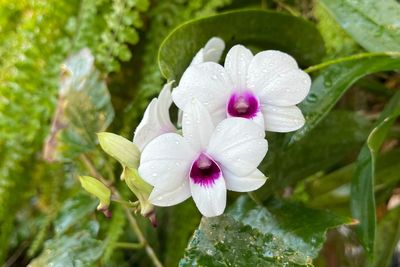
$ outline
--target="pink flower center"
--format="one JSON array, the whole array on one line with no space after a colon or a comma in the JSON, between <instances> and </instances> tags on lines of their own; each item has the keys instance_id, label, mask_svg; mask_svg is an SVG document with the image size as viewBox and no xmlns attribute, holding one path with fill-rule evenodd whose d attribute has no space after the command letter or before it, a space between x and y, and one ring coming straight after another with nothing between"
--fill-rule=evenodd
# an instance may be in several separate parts
<instances>
[{"instance_id":1,"label":"pink flower center","mask_svg":"<svg viewBox=\"0 0 400 267\"><path fill-rule=\"evenodd\" d=\"M227 106L227 112L230 116L235 117L241 117L245 118L250 119L256 116L256 115L259 110L259 102L256 96L250 91L242 91L238 92L234 92L230 97Z\"/></svg>"},{"instance_id":2,"label":"pink flower center","mask_svg":"<svg viewBox=\"0 0 400 267\"><path fill-rule=\"evenodd\" d=\"M221 175L221 170L217 163L210 157L204 153L201 153L198 157L192 164L190 172L190 177L193 181L194 183L199 184L203 186L208 187L213 185L215 180L219 178Z\"/></svg>"}]
</instances>

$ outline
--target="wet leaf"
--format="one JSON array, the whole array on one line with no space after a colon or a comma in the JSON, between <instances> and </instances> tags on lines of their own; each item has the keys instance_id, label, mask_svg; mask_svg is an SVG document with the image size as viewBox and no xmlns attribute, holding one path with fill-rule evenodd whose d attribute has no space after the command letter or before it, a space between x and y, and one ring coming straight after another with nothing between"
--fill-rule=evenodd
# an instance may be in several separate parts
<instances>
[{"instance_id":1,"label":"wet leaf","mask_svg":"<svg viewBox=\"0 0 400 267\"><path fill-rule=\"evenodd\" d=\"M306 123L304 127L297 131L291 138L291 144L299 140L308 134L329 112L335 105L347 90L360 78L369 74L384 71L400 69L400 56L394 57L388 55L362 58L336 64L324 69L313 81L310 92L305 100L299 105L304 114L306 119Z\"/></svg>"},{"instance_id":2,"label":"wet leaf","mask_svg":"<svg viewBox=\"0 0 400 267\"><path fill-rule=\"evenodd\" d=\"M185 256L180 262L180 266L300 266L312 266L312 259L316 257L324 242L326 230L352 221L350 219L336 216L328 212L310 209L296 203L285 202L280 200L272 200L264 207L257 205L246 196L241 196L225 215L212 218L203 218L199 228L195 233L186 251Z\"/></svg>"},{"instance_id":3,"label":"wet leaf","mask_svg":"<svg viewBox=\"0 0 400 267\"><path fill-rule=\"evenodd\" d=\"M320 2L331 12L341 26L362 46L369 51L400 51L400 4L394 0L377 1L375 0L321 0Z\"/></svg>"},{"instance_id":4,"label":"wet leaf","mask_svg":"<svg viewBox=\"0 0 400 267\"><path fill-rule=\"evenodd\" d=\"M239 43L261 49L274 49L284 51L295 57L304 66L315 64L321 59L324 54L324 46L322 38L317 29L310 23L300 18L277 12L262 10L239 10L199 19L194 20L184 24L175 29L164 41L160 46L159 55L159 64L161 71L165 78L178 80L196 53L210 38L215 36L224 39L227 48Z\"/></svg>"}]
</instances>

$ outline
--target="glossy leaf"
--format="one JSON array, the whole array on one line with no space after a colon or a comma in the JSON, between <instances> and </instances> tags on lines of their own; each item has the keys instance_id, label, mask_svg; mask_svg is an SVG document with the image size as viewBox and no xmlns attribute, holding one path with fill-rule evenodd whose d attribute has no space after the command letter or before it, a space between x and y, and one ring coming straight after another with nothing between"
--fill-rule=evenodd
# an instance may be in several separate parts
<instances>
[{"instance_id":1,"label":"glossy leaf","mask_svg":"<svg viewBox=\"0 0 400 267\"><path fill-rule=\"evenodd\" d=\"M212 37L216 36L222 38L225 42L228 48L235 44L240 43L246 45L250 45L259 49L274 49L284 51L290 54L298 60L300 64L305 66L314 64L318 62L324 54L324 46L322 38L316 28L310 23L300 18L277 12L262 10L239 10L199 19L194 20L184 24L174 30L164 41L160 46L159 55L159 64L161 71L165 78L178 80L198 50Z\"/></svg>"},{"instance_id":2,"label":"glossy leaf","mask_svg":"<svg viewBox=\"0 0 400 267\"><path fill-rule=\"evenodd\" d=\"M373 264L368 265L370 266L379 267L391 267L392 255L400 239L400 207L397 207L386 214L379 223L377 231L377 237L375 245L375 255Z\"/></svg>"},{"instance_id":3,"label":"glossy leaf","mask_svg":"<svg viewBox=\"0 0 400 267\"><path fill-rule=\"evenodd\" d=\"M398 116L400 115L400 91L393 96L391 100L387 105L369 136L367 142L362 148L357 160L356 172L351 185L351 210L354 218L355 218L361 222L357 228L357 234L367 253L372 257L373 253L376 227L375 201L374 190L375 164L377 154L388 132Z\"/></svg>"},{"instance_id":4,"label":"glossy leaf","mask_svg":"<svg viewBox=\"0 0 400 267\"><path fill-rule=\"evenodd\" d=\"M322 0L320 2L328 9L342 27L362 46L369 51L400 51L400 26L399 22L400 18L400 4L394 0L378 1L374 0Z\"/></svg>"},{"instance_id":5,"label":"glossy leaf","mask_svg":"<svg viewBox=\"0 0 400 267\"><path fill-rule=\"evenodd\" d=\"M82 231L70 236L64 236L47 241L45 245L45 248L41 254L28 265L30 267L53 266L73 267L76 266L92 266L102 255L104 248L103 242L95 239L86 231Z\"/></svg>"},{"instance_id":6,"label":"glossy leaf","mask_svg":"<svg viewBox=\"0 0 400 267\"><path fill-rule=\"evenodd\" d=\"M195 233L186 251L185 256L180 262L180 266L310 266L320 250L325 239L325 233L328 229L351 222L349 218L338 217L328 212L309 209L299 204L275 200L270 201L265 207L259 206L247 197L242 195L235 203L226 214L219 217L209 218L203 218L199 228Z\"/></svg>"},{"instance_id":7,"label":"glossy leaf","mask_svg":"<svg viewBox=\"0 0 400 267\"><path fill-rule=\"evenodd\" d=\"M89 214L93 213L96 206L96 201L90 197L86 195L79 195L74 197L67 200L61 208L60 212L58 216L54 222L55 233L58 235L62 235L68 230L75 225L82 222L82 219L86 218Z\"/></svg>"},{"instance_id":8,"label":"glossy leaf","mask_svg":"<svg viewBox=\"0 0 400 267\"><path fill-rule=\"evenodd\" d=\"M309 176L334 166L350 154L357 151L365 140L368 134L369 128L369 123L362 117L353 113L342 111L333 111L312 131L303 139L291 146L285 146L284 137L281 135L266 135L269 142L269 151L274 151L274 153L268 153L260 168L270 179L266 183L263 187L256 192L259 198L265 199L272 194L278 193L287 186L291 186Z\"/></svg>"},{"instance_id":9,"label":"glossy leaf","mask_svg":"<svg viewBox=\"0 0 400 267\"><path fill-rule=\"evenodd\" d=\"M293 143L299 140L308 134L328 113L335 105L347 90L360 78L369 74L377 72L400 69L400 57L395 57L387 55L380 56L374 56L363 58L356 58L352 60L336 64L333 65L323 70L313 81L310 92L306 99L299 105L304 114L306 119L306 123L304 127L299 130L291 137L290 142Z\"/></svg>"}]
</instances>

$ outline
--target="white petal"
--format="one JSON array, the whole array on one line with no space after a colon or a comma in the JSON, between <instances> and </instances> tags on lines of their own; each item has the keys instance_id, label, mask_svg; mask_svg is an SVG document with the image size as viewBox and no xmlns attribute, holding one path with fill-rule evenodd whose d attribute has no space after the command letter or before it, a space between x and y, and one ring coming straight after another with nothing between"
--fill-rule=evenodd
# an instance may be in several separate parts
<instances>
[{"instance_id":1,"label":"white petal","mask_svg":"<svg viewBox=\"0 0 400 267\"><path fill-rule=\"evenodd\" d=\"M172 123L169 114L169 110L172 103L172 100L171 91L173 81L166 84L165 84L158 97L157 102L157 110L159 118L160 123L165 130L165 131L169 131L171 129L175 129L175 128Z\"/></svg>"},{"instance_id":2,"label":"white petal","mask_svg":"<svg viewBox=\"0 0 400 267\"><path fill-rule=\"evenodd\" d=\"M297 70L292 70L283 74L266 87L264 89L262 93L258 94L261 103L274 105L281 106L292 106L297 104L301 102L307 95L310 89L311 84L311 80L308 74L303 71L299 69Z\"/></svg>"},{"instance_id":3,"label":"white petal","mask_svg":"<svg viewBox=\"0 0 400 267\"><path fill-rule=\"evenodd\" d=\"M244 90L248 89L246 82L247 72L248 68L253 56L250 50L241 45L236 45L230 49L226 57L224 65L225 68L230 75L232 80L234 84L234 88L240 90Z\"/></svg>"},{"instance_id":4,"label":"white petal","mask_svg":"<svg viewBox=\"0 0 400 267\"><path fill-rule=\"evenodd\" d=\"M196 54L192 60L190 64L191 65L195 65L201 63L205 62L204 61L204 48L201 48Z\"/></svg>"},{"instance_id":5,"label":"white petal","mask_svg":"<svg viewBox=\"0 0 400 267\"><path fill-rule=\"evenodd\" d=\"M267 178L262 172L257 169L255 171L246 176L241 177L235 175L227 170L223 170L223 174L225 178L226 186L228 190L239 192L248 192L256 190L262 186L266 182Z\"/></svg>"},{"instance_id":6,"label":"white petal","mask_svg":"<svg viewBox=\"0 0 400 267\"><path fill-rule=\"evenodd\" d=\"M133 141L141 152L149 142L160 134L158 130L156 129L158 125L157 114L157 100L155 97L149 104L146 109L143 117L141 121L137 127L135 131Z\"/></svg>"},{"instance_id":7,"label":"white petal","mask_svg":"<svg viewBox=\"0 0 400 267\"><path fill-rule=\"evenodd\" d=\"M254 56L249 66L248 71L248 84L247 82L248 89L251 89L255 91L259 91L275 80L279 75L288 71L298 69L298 66L294 58L287 54L279 51L271 50L267 50L259 53Z\"/></svg>"},{"instance_id":8,"label":"white petal","mask_svg":"<svg viewBox=\"0 0 400 267\"><path fill-rule=\"evenodd\" d=\"M254 56L254 57L250 64L248 71L248 79L247 84L248 88L256 92L262 103L267 103L275 105L281 105L285 106L294 105L303 100L308 93L311 83L311 79L306 73L299 69L295 60L289 55L282 52L270 50L261 52Z\"/></svg>"},{"instance_id":9,"label":"white petal","mask_svg":"<svg viewBox=\"0 0 400 267\"><path fill-rule=\"evenodd\" d=\"M184 73L181 79L178 87L173 90L172 95L173 101L180 109L184 109L187 104L194 98L198 99L207 109L213 117L213 112L225 107L227 101L233 86L228 74L226 72L223 67L216 63L211 62L207 62L196 65L189 66L187 70Z\"/></svg>"},{"instance_id":10,"label":"white petal","mask_svg":"<svg viewBox=\"0 0 400 267\"><path fill-rule=\"evenodd\" d=\"M220 59L222 54L225 47L225 45L224 41L220 38L216 37L212 37L207 43L204 48L204 62L218 62Z\"/></svg>"},{"instance_id":11,"label":"white petal","mask_svg":"<svg viewBox=\"0 0 400 267\"><path fill-rule=\"evenodd\" d=\"M158 98L154 98L147 107L142 120L136 129L135 132L133 141L138 147L141 152L147 144L156 137L164 133L175 132L176 130L170 119L169 113L169 109L172 103L171 92L170 93L172 81L164 86L160 93Z\"/></svg>"},{"instance_id":12,"label":"white petal","mask_svg":"<svg viewBox=\"0 0 400 267\"><path fill-rule=\"evenodd\" d=\"M185 180L180 186L170 191L166 191L155 187L151 193L149 197L149 201L153 204L157 206L170 206L178 204L184 201L191 196L190 188L188 180Z\"/></svg>"},{"instance_id":13,"label":"white petal","mask_svg":"<svg viewBox=\"0 0 400 267\"><path fill-rule=\"evenodd\" d=\"M139 170L138 168L139 174L145 181L154 186L168 191L179 187L188 176L192 162L195 157L195 151L192 150L188 142L180 135L173 133L168 133L160 136L151 141L144 149L141 156Z\"/></svg>"},{"instance_id":14,"label":"white petal","mask_svg":"<svg viewBox=\"0 0 400 267\"><path fill-rule=\"evenodd\" d=\"M226 206L226 200L227 196L226 187L224 179L221 175L218 179L214 180L214 184L210 186L202 186L204 185L194 183L192 179L190 179L190 188L193 199L197 207L202 214L204 216L208 217L212 217L220 215L223 213Z\"/></svg>"},{"instance_id":15,"label":"white petal","mask_svg":"<svg viewBox=\"0 0 400 267\"><path fill-rule=\"evenodd\" d=\"M209 113L205 107L196 99L194 99L189 103L188 103L183 114L182 129L183 135L185 138L191 145L194 150L199 151L204 150L207 146L214 129L213 123Z\"/></svg>"},{"instance_id":16,"label":"white petal","mask_svg":"<svg viewBox=\"0 0 400 267\"><path fill-rule=\"evenodd\" d=\"M281 107L277 106L267 105L262 106L262 111L264 116L265 126L265 130L273 132L289 132L297 130L303 126L305 122L304 117L300 109L296 106Z\"/></svg>"},{"instance_id":17,"label":"white petal","mask_svg":"<svg viewBox=\"0 0 400 267\"><path fill-rule=\"evenodd\" d=\"M228 118L219 124L211 137L207 153L220 164L223 168L228 170L238 176L244 176L248 175L254 171L260 163L266 154L268 149L268 142L264 139L265 135L264 129L250 120L242 118Z\"/></svg>"}]
</instances>

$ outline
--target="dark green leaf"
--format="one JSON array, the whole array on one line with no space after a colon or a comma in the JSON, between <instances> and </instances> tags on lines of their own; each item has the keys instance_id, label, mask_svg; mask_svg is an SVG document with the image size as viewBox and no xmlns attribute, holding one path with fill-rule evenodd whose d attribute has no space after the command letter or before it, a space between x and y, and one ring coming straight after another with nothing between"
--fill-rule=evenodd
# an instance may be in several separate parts
<instances>
[{"instance_id":1,"label":"dark green leaf","mask_svg":"<svg viewBox=\"0 0 400 267\"><path fill-rule=\"evenodd\" d=\"M378 1L374 0L358 0L354 1L350 0L320 0L333 15L341 26L362 46L369 51L400 51L400 27L399 23L400 17L400 4L393 0Z\"/></svg>"},{"instance_id":2,"label":"dark green leaf","mask_svg":"<svg viewBox=\"0 0 400 267\"><path fill-rule=\"evenodd\" d=\"M360 78L366 75L377 72L400 69L400 57L394 57L386 55L372 57L360 58L345 62L340 63L333 65L322 71L318 77L314 79L310 92L306 99L300 106L305 116L306 120L305 126L294 134L291 138L292 143L299 140L308 134L328 113L351 86L355 82Z\"/></svg>"},{"instance_id":3,"label":"dark green leaf","mask_svg":"<svg viewBox=\"0 0 400 267\"><path fill-rule=\"evenodd\" d=\"M328 212L309 209L299 204L274 200L270 201L266 207L258 206L246 196L241 196L226 215L213 218L203 218L200 227L195 233L179 266L309 266L317 255L325 239L325 233L327 229L351 222L349 219L336 216Z\"/></svg>"},{"instance_id":4,"label":"dark green leaf","mask_svg":"<svg viewBox=\"0 0 400 267\"><path fill-rule=\"evenodd\" d=\"M369 130L369 123L362 117L353 113L342 111L333 111L325 118L322 123L301 140L293 145L289 146L285 146L283 141L284 137L275 135L267 136L270 148L266 157L260 168L270 178L267 182L260 190L256 191L259 198L264 199L270 195L278 192L282 189L318 172L328 169L338 163L351 153L357 151L365 140Z\"/></svg>"},{"instance_id":5,"label":"dark green leaf","mask_svg":"<svg viewBox=\"0 0 400 267\"><path fill-rule=\"evenodd\" d=\"M228 48L233 45L239 43L246 45L251 45L260 49L275 49L287 52L293 56L303 65L309 65L317 63L324 54L324 46L322 38L316 28L310 23L300 18L276 12L261 10L240 10L194 20L184 24L174 30L164 41L161 45L159 52L159 66L164 76L168 79L174 79L178 80L196 53L211 37L216 36L221 38L225 41Z\"/></svg>"},{"instance_id":6,"label":"dark green leaf","mask_svg":"<svg viewBox=\"0 0 400 267\"><path fill-rule=\"evenodd\" d=\"M389 211L382 220L378 224L377 236L375 246L375 253L374 262L369 266L380 267L387 267L391 266L392 256L397 244L400 239L400 206L394 209Z\"/></svg>"},{"instance_id":7,"label":"dark green leaf","mask_svg":"<svg viewBox=\"0 0 400 267\"><path fill-rule=\"evenodd\" d=\"M362 148L357 160L356 172L351 185L351 210L354 218L355 218L361 222L357 228L357 234L367 253L371 256L373 255L376 225L375 203L374 188L375 164L377 154L388 132L398 116L400 115L400 91L393 96L391 100L387 105L369 136L367 142Z\"/></svg>"}]
</instances>

